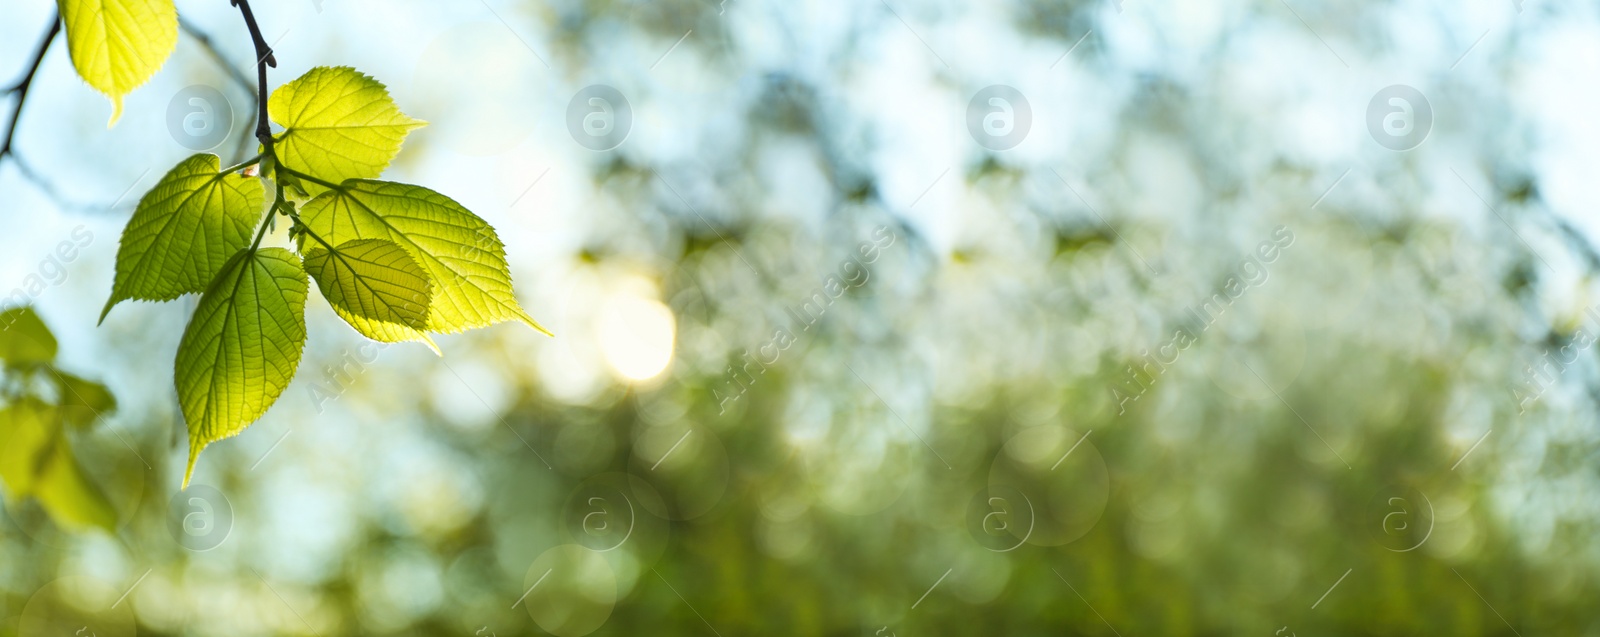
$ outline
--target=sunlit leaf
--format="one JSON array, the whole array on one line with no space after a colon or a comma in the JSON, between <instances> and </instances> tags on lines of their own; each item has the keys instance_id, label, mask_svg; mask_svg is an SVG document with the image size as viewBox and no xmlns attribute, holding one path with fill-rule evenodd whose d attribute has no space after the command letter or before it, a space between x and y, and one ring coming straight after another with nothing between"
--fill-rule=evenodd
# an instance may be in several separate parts
<instances>
[{"instance_id":1,"label":"sunlit leaf","mask_svg":"<svg viewBox=\"0 0 1600 637\"><path fill-rule=\"evenodd\" d=\"M189 157L170 170L139 203L122 236L117 256L116 275L111 295L102 311L101 320L122 300L131 299L162 301L174 299L184 294L203 292L219 273L228 259L250 243L252 229L261 217L264 193L260 179L220 172L220 158L204 153Z\"/></svg>"},{"instance_id":2,"label":"sunlit leaf","mask_svg":"<svg viewBox=\"0 0 1600 637\"><path fill-rule=\"evenodd\" d=\"M24 306L10 309L0 313L0 360L15 365L46 363L53 361L57 352L57 341L43 322L31 307Z\"/></svg>"},{"instance_id":3,"label":"sunlit leaf","mask_svg":"<svg viewBox=\"0 0 1600 637\"><path fill-rule=\"evenodd\" d=\"M71 59L79 75L92 87L111 99L114 109L109 123L114 125L121 115L123 96L147 82L164 63L174 50L178 33L177 14L172 0L58 0Z\"/></svg>"},{"instance_id":4,"label":"sunlit leaf","mask_svg":"<svg viewBox=\"0 0 1600 637\"><path fill-rule=\"evenodd\" d=\"M336 184L351 178L376 178L396 155L409 131L427 124L402 114L382 83L349 67L317 67L273 92L268 105L272 120L285 128L275 145L278 160L287 167ZM324 189L312 183L303 183L312 195Z\"/></svg>"},{"instance_id":5,"label":"sunlit leaf","mask_svg":"<svg viewBox=\"0 0 1600 637\"><path fill-rule=\"evenodd\" d=\"M380 239L359 239L338 244L331 251L317 242L305 252L305 266L336 313L361 334L382 342L424 341L433 346L425 331L428 325L428 309L433 287L430 277L418 262L396 243Z\"/></svg>"},{"instance_id":6,"label":"sunlit leaf","mask_svg":"<svg viewBox=\"0 0 1600 637\"><path fill-rule=\"evenodd\" d=\"M428 330L452 333L517 319L538 330L549 334L522 309L515 297L503 245L489 224L449 198L421 186L366 180L350 180L339 189L327 191L304 206L301 217L311 230L334 245L359 239L382 239L395 242L413 256L432 279L435 289L429 311Z\"/></svg>"},{"instance_id":7,"label":"sunlit leaf","mask_svg":"<svg viewBox=\"0 0 1600 637\"><path fill-rule=\"evenodd\" d=\"M189 428L190 456L184 480L186 487L201 451L212 442L236 435L266 412L291 382L301 357L306 336L304 310L309 281L298 257L281 247L255 250L244 249L228 261L215 282L205 291L180 343L175 364L175 380L181 408Z\"/></svg>"}]
</instances>

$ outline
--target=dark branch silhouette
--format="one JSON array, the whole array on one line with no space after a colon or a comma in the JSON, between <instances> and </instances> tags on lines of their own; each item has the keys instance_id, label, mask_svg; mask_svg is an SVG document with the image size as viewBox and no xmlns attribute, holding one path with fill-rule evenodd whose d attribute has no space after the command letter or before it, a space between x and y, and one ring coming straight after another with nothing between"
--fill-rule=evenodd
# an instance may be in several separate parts
<instances>
[{"instance_id":1,"label":"dark branch silhouette","mask_svg":"<svg viewBox=\"0 0 1600 637\"><path fill-rule=\"evenodd\" d=\"M58 13L53 13L45 34L41 40L26 72L18 82L7 88L6 93L16 93L16 101L12 110L12 116L8 122L4 138L0 143L0 160L9 155L15 157L13 146L15 133L29 89L45 54L60 30L61 21Z\"/></svg>"},{"instance_id":2,"label":"dark branch silhouette","mask_svg":"<svg viewBox=\"0 0 1600 637\"><path fill-rule=\"evenodd\" d=\"M257 58L258 80L257 96L258 108L256 127L256 137L261 142L266 154L272 154L273 142L268 114L267 67L276 67L276 60L270 47L261 34L260 29L247 0L232 0L232 4L239 8L252 38Z\"/></svg>"},{"instance_id":3,"label":"dark branch silhouette","mask_svg":"<svg viewBox=\"0 0 1600 637\"><path fill-rule=\"evenodd\" d=\"M16 133L29 90L41 65L42 60L61 28L60 13L53 13L45 33L39 43L24 75L15 83L6 87L2 92L16 95L11 116L6 125L4 136L0 141L0 161L10 158L22 176L33 184L49 198L64 208L86 211L103 211L106 206L90 205L71 201L53 184L47 180L17 152L14 145Z\"/></svg>"}]
</instances>

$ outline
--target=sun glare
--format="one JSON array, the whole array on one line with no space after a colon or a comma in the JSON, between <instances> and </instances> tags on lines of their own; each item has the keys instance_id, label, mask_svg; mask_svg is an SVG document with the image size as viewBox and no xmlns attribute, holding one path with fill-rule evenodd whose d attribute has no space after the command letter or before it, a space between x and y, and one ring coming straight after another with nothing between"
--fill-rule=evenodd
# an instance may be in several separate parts
<instances>
[{"instance_id":1,"label":"sun glare","mask_svg":"<svg viewBox=\"0 0 1600 637\"><path fill-rule=\"evenodd\" d=\"M631 381L641 381L653 378L665 370L671 360L675 343L675 317L670 309L660 302L633 289L624 289L613 294L605 301L600 311L596 328L596 334L602 354L612 369L620 376Z\"/></svg>"}]
</instances>

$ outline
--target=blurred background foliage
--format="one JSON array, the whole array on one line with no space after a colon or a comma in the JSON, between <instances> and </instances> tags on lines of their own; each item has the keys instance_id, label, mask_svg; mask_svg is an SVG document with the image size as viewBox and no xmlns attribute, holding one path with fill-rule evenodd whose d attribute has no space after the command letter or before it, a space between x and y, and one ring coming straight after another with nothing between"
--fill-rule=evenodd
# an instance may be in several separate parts
<instances>
[{"instance_id":1,"label":"blurred background foliage","mask_svg":"<svg viewBox=\"0 0 1600 637\"><path fill-rule=\"evenodd\" d=\"M190 35L154 82L129 97L122 125L104 131L105 104L74 79L59 42L47 58L17 135L33 179L0 162L1 264L10 282L41 273L50 284L24 295L57 335L63 368L105 381L121 404L100 425L71 433L73 452L115 510L111 532L77 530L16 495L10 476L0 539L0 635L68 634L92 623L98 635L503 635L546 634L1600 635L1595 357L1577 344L1597 330L1592 175L1600 96L1583 81L1600 62L1596 7L1566 2L1052 2L503 1L484 4L328 0L264 4L256 10L279 61L274 86L315 65L352 65L388 84L402 109L427 121L390 175L431 184L501 228L524 305L558 337L505 327L440 339L443 359L418 346L374 346L316 309L301 373L274 411L239 438L211 447L195 478L221 496L198 504L178 488L186 445L170 387L172 353L194 301L136 306L95 329L131 197L188 151L168 137L167 103L182 87L204 83L229 96L237 140L248 138L252 99ZM633 107L633 131L618 149L595 153L575 144L563 119L571 95L592 83L616 87ZM1436 115L1428 141L1407 153L1381 148L1364 121L1371 95L1396 82L1421 89ZM966 133L967 100L993 83L1018 88L1032 104L1032 130L1014 150L988 152ZM250 44L228 3L179 0L179 10L228 63L245 68ZM0 8L0 60L24 60L51 8L41 0ZM81 223L92 235L82 257L46 269L39 260ZM1206 330L1191 320L1233 277L1246 284ZM1188 326L1193 342L1173 356L1161 349ZM1288 233L1275 259L1247 260Z\"/></svg>"}]
</instances>

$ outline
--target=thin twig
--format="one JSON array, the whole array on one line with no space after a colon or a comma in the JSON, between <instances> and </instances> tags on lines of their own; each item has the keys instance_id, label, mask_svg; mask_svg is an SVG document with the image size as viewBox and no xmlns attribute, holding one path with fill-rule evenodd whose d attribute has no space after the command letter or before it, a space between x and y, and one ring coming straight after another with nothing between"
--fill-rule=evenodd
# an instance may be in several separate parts
<instances>
[{"instance_id":1,"label":"thin twig","mask_svg":"<svg viewBox=\"0 0 1600 637\"><path fill-rule=\"evenodd\" d=\"M277 186L274 205L266 213L265 218L261 221L255 237L249 250L252 254L257 250L266 233L274 226L274 217L279 211L280 205L284 202L283 193L283 188L281 184Z\"/></svg>"},{"instance_id":2,"label":"thin twig","mask_svg":"<svg viewBox=\"0 0 1600 637\"><path fill-rule=\"evenodd\" d=\"M17 152L14 146L15 135L29 90L45 55L60 30L61 24L59 13L54 13L45 34L40 41L25 73L17 82L3 89L3 93L16 93L16 100L12 108L12 114L6 125L4 137L0 139L0 161L9 156L21 175L62 208L86 212L103 212L108 208L103 205L92 205L70 200L52 183L46 179Z\"/></svg>"},{"instance_id":3,"label":"thin twig","mask_svg":"<svg viewBox=\"0 0 1600 637\"><path fill-rule=\"evenodd\" d=\"M8 122L4 139L0 144L0 160L7 155L14 155L13 142L16 128L30 87L45 54L60 30L61 22L58 11L52 17L45 34L41 40L26 72L18 82L7 88L6 92L16 92L16 99L11 118Z\"/></svg>"},{"instance_id":4,"label":"thin twig","mask_svg":"<svg viewBox=\"0 0 1600 637\"><path fill-rule=\"evenodd\" d=\"M224 169L220 173L230 173L237 172L258 164L262 161L263 155L258 154L241 162Z\"/></svg>"},{"instance_id":5,"label":"thin twig","mask_svg":"<svg viewBox=\"0 0 1600 637\"><path fill-rule=\"evenodd\" d=\"M276 165L276 170L280 172L296 178L311 182L329 189L344 190L344 186L327 181L306 173L285 166L280 163Z\"/></svg>"}]
</instances>

